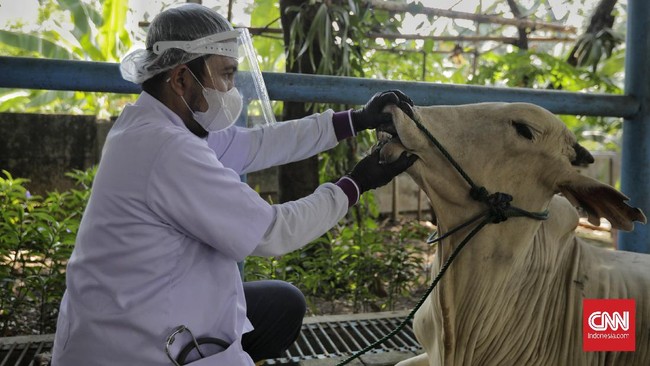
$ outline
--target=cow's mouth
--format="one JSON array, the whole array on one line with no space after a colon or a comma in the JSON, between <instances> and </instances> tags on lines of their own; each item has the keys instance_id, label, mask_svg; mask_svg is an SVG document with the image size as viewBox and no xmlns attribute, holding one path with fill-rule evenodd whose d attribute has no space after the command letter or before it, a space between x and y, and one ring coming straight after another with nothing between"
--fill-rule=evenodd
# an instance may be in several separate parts
<instances>
[{"instance_id":1,"label":"cow's mouth","mask_svg":"<svg viewBox=\"0 0 650 366\"><path fill-rule=\"evenodd\" d=\"M403 144L396 130L394 125L381 126L376 132L378 144L381 150L380 153L380 161L387 163L389 163L396 160L403 152L408 150ZM431 222L437 226L437 219L434 206L431 206Z\"/></svg>"},{"instance_id":2,"label":"cow's mouth","mask_svg":"<svg viewBox=\"0 0 650 366\"><path fill-rule=\"evenodd\" d=\"M381 150L380 155L381 161L389 163L395 161L404 151L408 150L403 144L399 137L395 123L393 122L379 126L376 131L378 143ZM397 118L398 114L395 112L399 109L406 116L413 118L414 112L411 105L404 103L390 107L393 115L393 119Z\"/></svg>"},{"instance_id":3,"label":"cow's mouth","mask_svg":"<svg viewBox=\"0 0 650 366\"><path fill-rule=\"evenodd\" d=\"M394 125L392 134L389 130L383 129L376 131L377 137L378 145L380 149L380 161L384 163L389 163L395 161L399 157L402 152L406 150L397 134L394 130Z\"/></svg>"},{"instance_id":4,"label":"cow's mouth","mask_svg":"<svg viewBox=\"0 0 650 366\"><path fill-rule=\"evenodd\" d=\"M378 142L380 144L384 144L388 142L394 142L402 144L401 143L401 139L400 141L399 137L394 129L394 125L391 130L393 131L386 129L378 129L376 133Z\"/></svg>"}]
</instances>

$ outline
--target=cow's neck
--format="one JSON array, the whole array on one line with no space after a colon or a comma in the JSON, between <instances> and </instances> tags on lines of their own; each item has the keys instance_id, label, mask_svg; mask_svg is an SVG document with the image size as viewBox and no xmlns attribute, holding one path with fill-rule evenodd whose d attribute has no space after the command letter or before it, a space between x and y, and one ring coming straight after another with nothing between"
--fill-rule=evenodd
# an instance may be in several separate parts
<instances>
[{"instance_id":1,"label":"cow's neck","mask_svg":"<svg viewBox=\"0 0 650 366\"><path fill-rule=\"evenodd\" d=\"M556 218L550 218L548 223L526 218L510 218L504 223L488 225L472 239L451 266L441 283L440 289L436 292L447 338L445 344L453 357L469 357L463 349L471 349L474 361L490 361L489 350L507 338L511 341L524 341L530 337L524 333L529 329L549 329L549 326L536 326L548 319L557 319L556 313L565 309L553 301L561 296L562 287L559 282L567 280L564 275L572 269L571 255L564 255L560 252L574 250L572 245L562 246L558 244L556 238L549 238L548 226ZM441 233L458 224L458 218L470 216L467 209L450 208L439 220ZM452 251L467 235L469 229L452 236L440 246L439 267ZM525 361L526 355L511 353L505 362ZM455 340L456 334L475 334L472 339ZM543 210L547 204L540 203L533 209ZM460 360L446 360L453 364ZM532 347L521 347L518 349L527 350ZM444 222L448 217L451 224Z\"/></svg>"}]
</instances>

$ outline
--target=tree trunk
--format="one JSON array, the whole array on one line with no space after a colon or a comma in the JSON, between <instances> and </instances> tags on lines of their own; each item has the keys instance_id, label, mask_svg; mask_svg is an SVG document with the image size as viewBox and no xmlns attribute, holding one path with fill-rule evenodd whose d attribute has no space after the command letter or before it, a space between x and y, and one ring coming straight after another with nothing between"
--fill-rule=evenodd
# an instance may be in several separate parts
<instances>
[{"instance_id":1,"label":"tree trunk","mask_svg":"<svg viewBox=\"0 0 650 366\"><path fill-rule=\"evenodd\" d=\"M304 160L284 165L279 167L279 202L293 201L313 193L319 184L318 163L318 157L315 156ZM296 14L295 12L287 12L286 9L291 6L309 5L309 1L301 0L280 0L281 22L284 36L285 50L287 53L287 62L286 71L295 73L300 72L310 74L314 73L306 53L298 59L296 54L289 54L288 46L290 43L290 34L291 24ZM300 118L313 113L313 108L308 108L305 103L285 102L282 117L283 120L288 120ZM305 29L306 34L311 22L303 20L302 25Z\"/></svg>"}]
</instances>

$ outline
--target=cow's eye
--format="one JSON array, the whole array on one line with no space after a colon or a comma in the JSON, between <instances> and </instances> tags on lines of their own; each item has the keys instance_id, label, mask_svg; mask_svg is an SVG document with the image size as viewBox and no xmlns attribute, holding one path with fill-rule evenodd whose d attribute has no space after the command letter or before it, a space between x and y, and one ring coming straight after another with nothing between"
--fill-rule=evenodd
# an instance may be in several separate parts
<instances>
[{"instance_id":1,"label":"cow's eye","mask_svg":"<svg viewBox=\"0 0 650 366\"><path fill-rule=\"evenodd\" d=\"M515 129L518 134L523 137L529 140L533 140L533 134L530 128L530 127L523 123L515 121L512 121L512 125Z\"/></svg>"}]
</instances>

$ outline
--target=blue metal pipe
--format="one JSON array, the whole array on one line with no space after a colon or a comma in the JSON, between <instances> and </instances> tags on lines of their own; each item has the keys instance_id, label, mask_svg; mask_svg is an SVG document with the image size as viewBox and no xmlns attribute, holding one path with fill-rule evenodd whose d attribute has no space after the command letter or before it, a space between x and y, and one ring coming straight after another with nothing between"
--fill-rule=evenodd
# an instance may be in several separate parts
<instances>
[{"instance_id":1,"label":"blue metal pipe","mask_svg":"<svg viewBox=\"0 0 650 366\"><path fill-rule=\"evenodd\" d=\"M123 79L119 71L119 65L115 63L68 60L47 59L14 57L0 57L0 87L6 88L29 89L58 90L119 93L140 93L140 87Z\"/></svg>"},{"instance_id":2,"label":"blue metal pipe","mask_svg":"<svg viewBox=\"0 0 650 366\"><path fill-rule=\"evenodd\" d=\"M270 98L274 100L305 102L335 103L353 105L363 105L370 96L379 91L390 89L400 89L410 96L417 105L453 105L482 102L527 102L537 104L557 114L627 117L633 117L639 110L639 101L632 96L527 89L519 88L502 88L403 81L297 74L273 73L263 73ZM121 93L140 93L140 87L122 79L119 72L118 64L112 63L28 58L0 57L0 87L11 88L87 91Z\"/></svg>"},{"instance_id":3,"label":"blue metal pipe","mask_svg":"<svg viewBox=\"0 0 650 366\"><path fill-rule=\"evenodd\" d=\"M370 96L377 92L389 89L400 89L412 98L416 105L453 105L486 102L527 102L537 104L557 114L603 116L628 117L638 112L639 104L633 97L619 95L576 93L560 91L513 88L505 88L406 81L394 81L373 79L294 74L264 74L271 99L305 102L321 102L364 105Z\"/></svg>"},{"instance_id":4,"label":"blue metal pipe","mask_svg":"<svg viewBox=\"0 0 650 366\"><path fill-rule=\"evenodd\" d=\"M625 94L635 97L640 103L639 112L633 116L624 120L623 127L621 191L630 197L630 204L642 209L646 215L650 215L650 139L650 74L648 67L650 60L650 39L647 35L650 30L650 3L646 0L628 0L628 14L625 68L626 72L625 85ZM648 225L637 224L633 232L620 232L618 238L618 249L644 253L650 253L650 233Z\"/></svg>"}]
</instances>

